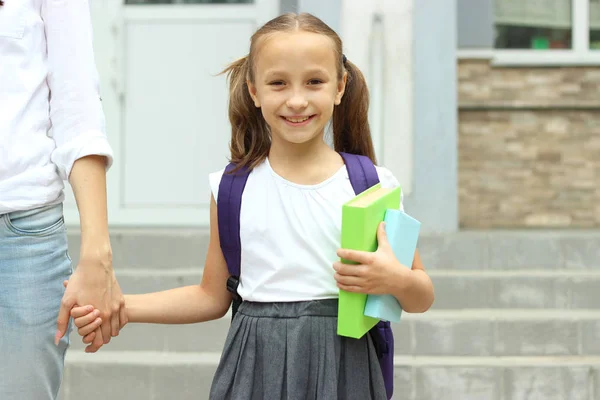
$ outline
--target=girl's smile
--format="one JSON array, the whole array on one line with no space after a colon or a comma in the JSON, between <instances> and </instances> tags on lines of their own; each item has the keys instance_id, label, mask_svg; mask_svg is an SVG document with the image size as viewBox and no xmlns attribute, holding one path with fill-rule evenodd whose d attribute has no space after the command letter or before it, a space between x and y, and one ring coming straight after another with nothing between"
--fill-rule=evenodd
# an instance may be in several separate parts
<instances>
[{"instance_id":1,"label":"girl's smile","mask_svg":"<svg viewBox=\"0 0 600 400\"><path fill-rule=\"evenodd\" d=\"M315 114L307 116L298 116L288 117L282 116L281 118L285 121L287 125L295 127L302 127L308 125L313 119L314 121Z\"/></svg>"}]
</instances>

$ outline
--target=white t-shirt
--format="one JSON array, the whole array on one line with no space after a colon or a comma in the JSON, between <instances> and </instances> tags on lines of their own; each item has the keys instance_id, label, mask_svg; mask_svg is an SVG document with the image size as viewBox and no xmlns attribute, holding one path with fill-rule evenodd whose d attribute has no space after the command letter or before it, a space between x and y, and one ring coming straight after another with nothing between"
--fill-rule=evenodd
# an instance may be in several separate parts
<instances>
[{"instance_id":1,"label":"white t-shirt","mask_svg":"<svg viewBox=\"0 0 600 400\"><path fill-rule=\"evenodd\" d=\"M342 205L355 196L345 166L341 167L332 177L317 185L299 185L286 180L274 172L267 159L253 170L249 177L244 190L240 215L241 275L238 292L244 300L259 302L287 302L337 298L339 290L334 279L333 263L339 259L335 253L340 246ZM388 169L376 167L382 187L397 187L399 183ZM218 188L224 170L209 175L212 193L218 205Z\"/></svg>"}]
</instances>

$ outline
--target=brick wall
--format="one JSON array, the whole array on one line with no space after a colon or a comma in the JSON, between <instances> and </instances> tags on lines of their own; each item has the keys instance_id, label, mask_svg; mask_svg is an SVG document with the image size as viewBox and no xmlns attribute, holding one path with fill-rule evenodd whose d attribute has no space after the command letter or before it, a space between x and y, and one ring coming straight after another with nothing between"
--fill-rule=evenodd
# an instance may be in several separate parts
<instances>
[{"instance_id":1,"label":"brick wall","mask_svg":"<svg viewBox=\"0 0 600 400\"><path fill-rule=\"evenodd\" d=\"M459 189L460 225L464 228L543 228L547 227L600 228L600 68L510 68L492 67L487 60L461 60L458 65L459 117Z\"/></svg>"}]
</instances>

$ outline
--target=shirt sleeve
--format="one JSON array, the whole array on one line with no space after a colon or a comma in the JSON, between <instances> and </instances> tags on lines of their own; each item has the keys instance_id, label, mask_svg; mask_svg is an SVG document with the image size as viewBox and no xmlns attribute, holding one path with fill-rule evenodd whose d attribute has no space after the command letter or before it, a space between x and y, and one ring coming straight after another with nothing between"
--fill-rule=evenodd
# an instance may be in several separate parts
<instances>
[{"instance_id":1,"label":"shirt sleeve","mask_svg":"<svg viewBox=\"0 0 600 400\"><path fill-rule=\"evenodd\" d=\"M381 184L383 188L393 188L401 186L397 179L390 170L386 168L377 166L376 168ZM404 211L403 202L403 193L401 190L401 196L399 208L402 211Z\"/></svg>"},{"instance_id":2,"label":"shirt sleeve","mask_svg":"<svg viewBox=\"0 0 600 400\"><path fill-rule=\"evenodd\" d=\"M209 174L209 182L212 194L216 202L218 203L218 195L219 187L224 171L224 169L220 170L220 171Z\"/></svg>"},{"instance_id":3,"label":"shirt sleeve","mask_svg":"<svg viewBox=\"0 0 600 400\"><path fill-rule=\"evenodd\" d=\"M52 125L52 134L56 147L50 158L57 167L62 180L67 180L73 165L77 159L90 155L98 155L105 156L107 160L107 170L113 163L113 153L106 136L104 115L99 94L99 79L94 57L92 39L92 28L89 4L87 0L42 0L41 16L44 22L47 43L48 73L47 81L50 89L50 118Z\"/></svg>"}]
</instances>

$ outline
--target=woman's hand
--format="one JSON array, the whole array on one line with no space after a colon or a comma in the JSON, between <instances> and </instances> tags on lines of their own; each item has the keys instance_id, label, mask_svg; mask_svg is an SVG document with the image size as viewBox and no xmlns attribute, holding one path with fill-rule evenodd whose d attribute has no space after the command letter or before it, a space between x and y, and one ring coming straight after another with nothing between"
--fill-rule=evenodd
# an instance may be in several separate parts
<instances>
[{"instance_id":1,"label":"woman's hand","mask_svg":"<svg viewBox=\"0 0 600 400\"><path fill-rule=\"evenodd\" d=\"M76 305L70 310L70 315L73 319L74 323L78 330L78 334L82 337L82 342L88 345L92 344L96 336L97 329L102 325L101 311L90 305L82 306ZM126 325L128 321L126 313L123 313L124 317L120 317L120 322L119 331ZM69 281L65 280L63 284L66 289L68 287ZM87 348L86 347L86 352L94 352ZM123 304L123 311L125 308Z\"/></svg>"}]
</instances>

